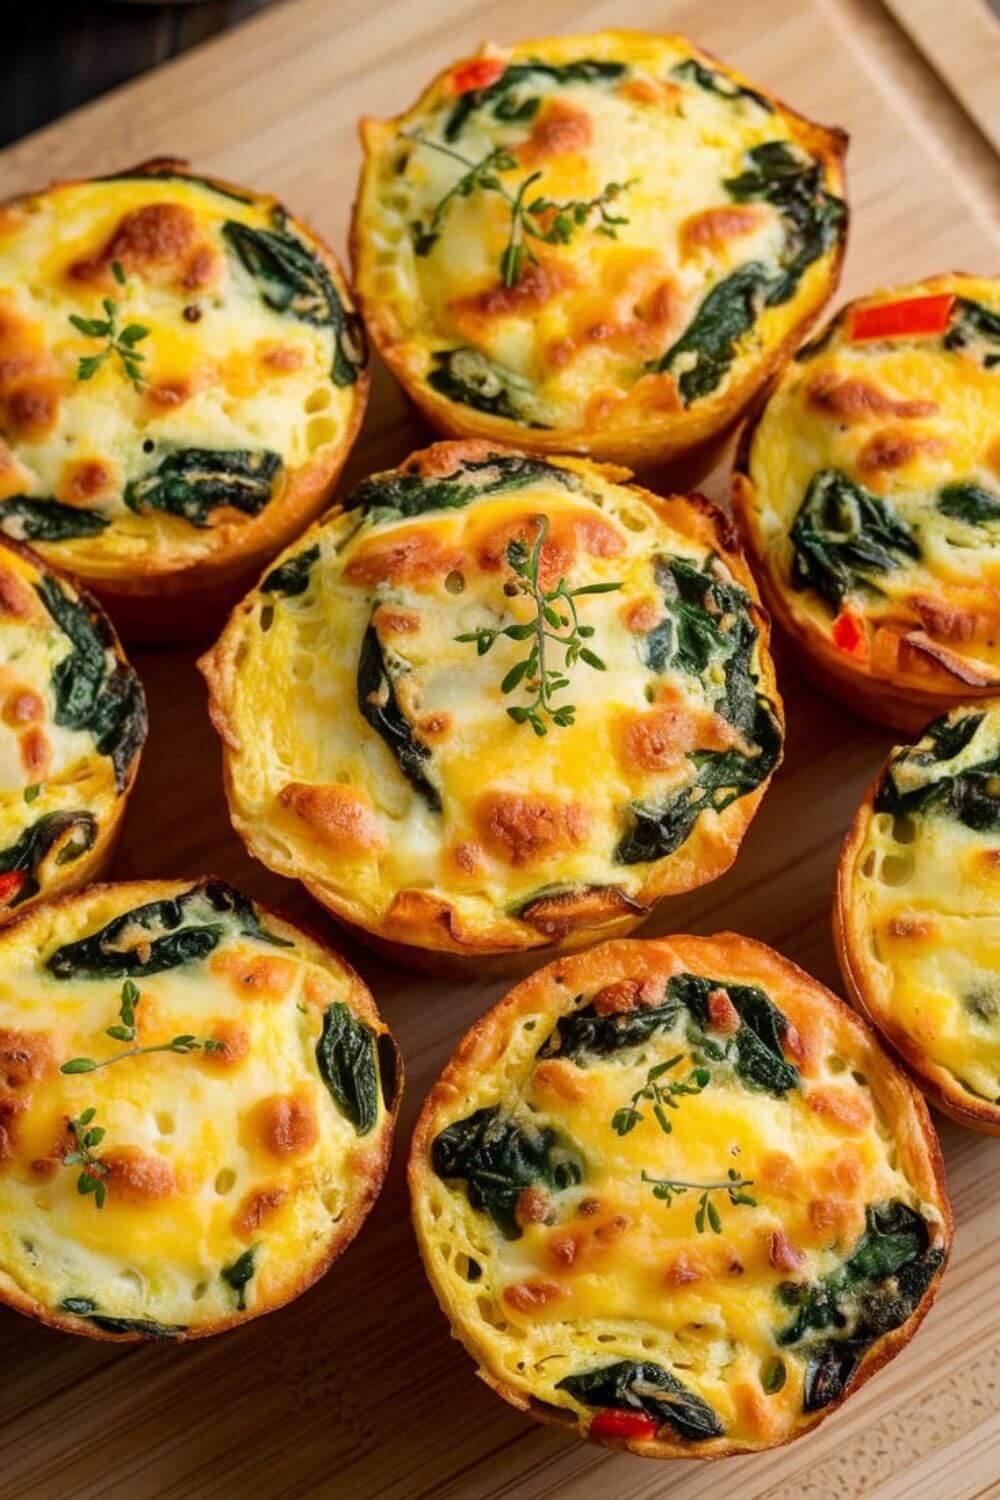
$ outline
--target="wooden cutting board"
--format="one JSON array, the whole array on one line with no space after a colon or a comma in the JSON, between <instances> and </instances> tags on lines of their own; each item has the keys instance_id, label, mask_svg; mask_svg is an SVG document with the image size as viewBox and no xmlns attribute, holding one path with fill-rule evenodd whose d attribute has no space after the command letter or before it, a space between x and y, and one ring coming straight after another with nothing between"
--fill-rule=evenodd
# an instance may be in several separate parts
<instances>
[{"instance_id":1,"label":"wooden cutting board","mask_svg":"<svg viewBox=\"0 0 1000 1500\"><path fill-rule=\"evenodd\" d=\"M409 1132L422 1098L463 1030L501 993L501 984L451 984L408 975L350 950L402 1045L408 1076L396 1154L386 1189L356 1243L322 1283L289 1308L220 1338L174 1348L103 1345L54 1333L10 1312L0 1313L5 1375L0 1392L0 1498L84 1497L179 1500L195 1497L377 1497L381 1500L533 1500L556 1496L691 1500L725 1489L748 1500L800 1497L965 1500L1000 1494L1000 1143L941 1124L958 1226L953 1260L937 1303L912 1346L814 1434L770 1456L662 1465L600 1451L538 1427L487 1392L449 1332L424 1279L409 1226L403 1179ZM852 231L844 293L951 268L998 273L1000 30L973 0L701 0L290 0L255 21L0 154L0 197L65 174L108 172L154 154L186 154L198 166L275 192L342 248L358 169L357 116L395 112L442 65L479 42L614 25L687 32L816 119L848 128ZM839 985L829 933L831 885L838 845L855 804L891 742L888 734L860 724L786 671L782 679L789 715L788 755L732 871L715 885L662 907L649 932L737 930L769 942L835 988ZM317 911L300 891L252 863L227 825L217 750L191 654L164 652L136 656L150 699L152 732L127 822L117 874L124 877L215 873L316 922ZM395 462L427 438L382 371L346 481ZM722 468L705 487L718 498L726 491Z\"/></svg>"}]
</instances>

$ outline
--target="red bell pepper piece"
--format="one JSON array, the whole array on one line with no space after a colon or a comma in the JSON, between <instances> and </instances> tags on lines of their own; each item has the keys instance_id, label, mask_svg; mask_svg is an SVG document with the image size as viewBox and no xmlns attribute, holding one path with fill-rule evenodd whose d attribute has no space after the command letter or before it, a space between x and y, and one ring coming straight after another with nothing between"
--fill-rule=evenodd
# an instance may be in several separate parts
<instances>
[{"instance_id":1,"label":"red bell pepper piece","mask_svg":"<svg viewBox=\"0 0 1000 1500\"><path fill-rule=\"evenodd\" d=\"M659 1424L652 1418L642 1412L613 1409L607 1409L599 1412L590 1423L589 1434L595 1437L621 1439L647 1439L654 1436Z\"/></svg>"},{"instance_id":2,"label":"red bell pepper piece","mask_svg":"<svg viewBox=\"0 0 1000 1500\"><path fill-rule=\"evenodd\" d=\"M952 293L913 298L853 310L850 319L849 337L851 341L859 341L944 334L948 327L955 298Z\"/></svg>"},{"instance_id":3,"label":"red bell pepper piece","mask_svg":"<svg viewBox=\"0 0 1000 1500\"><path fill-rule=\"evenodd\" d=\"M13 871L0 874L0 905L9 904L17 895L25 883L26 875L24 871Z\"/></svg>"},{"instance_id":4,"label":"red bell pepper piece","mask_svg":"<svg viewBox=\"0 0 1000 1500\"><path fill-rule=\"evenodd\" d=\"M459 95L475 90L486 88L498 80L506 70L506 64L498 59L485 57L472 60L457 67L451 75L449 80L452 91Z\"/></svg>"},{"instance_id":5,"label":"red bell pepper piece","mask_svg":"<svg viewBox=\"0 0 1000 1500\"><path fill-rule=\"evenodd\" d=\"M842 611L833 622L832 637L835 645L845 653L867 659L868 654L866 633L863 624L857 616L848 611Z\"/></svg>"}]
</instances>

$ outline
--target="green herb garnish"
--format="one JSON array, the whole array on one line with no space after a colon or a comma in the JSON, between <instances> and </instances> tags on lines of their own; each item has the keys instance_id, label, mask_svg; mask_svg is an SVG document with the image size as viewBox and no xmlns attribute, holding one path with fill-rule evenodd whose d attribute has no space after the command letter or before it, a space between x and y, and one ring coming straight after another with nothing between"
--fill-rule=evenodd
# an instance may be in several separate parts
<instances>
[{"instance_id":1,"label":"green herb garnish","mask_svg":"<svg viewBox=\"0 0 1000 1500\"><path fill-rule=\"evenodd\" d=\"M716 1235L722 1232L721 1217L711 1195L721 1191L727 1193L731 1204L756 1206L756 1199L742 1190L753 1185L753 1179L742 1179L735 1168L730 1168L726 1180L714 1182L698 1182L676 1179L651 1177L644 1169L641 1175L642 1181L652 1185L654 1197L670 1205L676 1197L690 1190L700 1191L699 1205L695 1217L695 1229L700 1234L705 1232L706 1224Z\"/></svg>"},{"instance_id":2,"label":"green herb garnish","mask_svg":"<svg viewBox=\"0 0 1000 1500\"><path fill-rule=\"evenodd\" d=\"M672 1133L672 1125L666 1114L666 1108L677 1109L681 1097L698 1094L706 1087L710 1079L709 1069L705 1067L692 1068L685 1080L674 1080L662 1085L659 1080L683 1059L683 1052L648 1069L645 1084L632 1095L630 1104L616 1111L612 1118L612 1127L619 1136L627 1135L645 1118L638 1106L640 1100L652 1102L654 1115L662 1131L666 1134Z\"/></svg>"},{"instance_id":3,"label":"green herb garnish","mask_svg":"<svg viewBox=\"0 0 1000 1500\"><path fill-rule=\"evenodd\" d=\"M92 319L73 314L69 315L69 322L86 337L106 339L105 347L98 353L79 357L75 378L79 381L90 380L111 355L117 356L129 381L137 391L142 391L145 381L139 365L145 360L145 355L138 352L135 346L149 336L150 329L138 323L131 323L122 328L118 325L119 305L113 298L104 297L102 303L106 315L105 319ZM115 261L111 267L118 285L126 286L126 278L121 264Z\"/></svg>"},{"instance_id":4,"label":"green herb garnish","mask_svg":"<svg viewBox=\"0 0 1000 1500\"><path fill-rule=\"evenodd\" d=\"M519 538L508 543L506 558L515 576L513 582L505 586L511 593L530 595L536 607L535 619L523 624L516 623L500 629L483 628L456 636L458 643L476 643L478 656L487 655L499 637L532 642L528 655L510 669L501 682L501 692L507 695L523 683L535 692L531 702L508 707L507 714L518 724L528 723L538 737L547 734L546 718L562 728L574 723L575 705L554 705L552 696L569 686L569 677L562 671L546 664L547 641L564 650L564 665L566 672L580 660L595 670L606 670L605 662L583 642L595 635L593 626L580 624L575 601L578 597L617 591L623 586L620 582L595 583L570 590L562 576L554 589L544 591L539 582L540 558L549 527L548 517L541 515L532 518L538 531L531 549ZM560 613L560 606L565 606L570 614Z\"/></svg>"},{"instance_id":5,"label":"green herb garnish","mask_svg":"<svg viewBox=\"0 0 1000 1500\"><path fill-rule=\"evenodd\" d=\"M91 1127L97 1110L91 1107L82 1112L80 1116L68 1122L68 1127L75 1141L75 1149L61 1159L64 1166L81 1166L82 1170L77 1180L77 1190L82 1195L94 1194L96 1208L103 1209L106 1196L106 1188L104 1180L109 1170L102 1160L93 1154L93 1148L99 1145L106 1134L103 1127Z\"/></svg>"},{"instance_id":6,"label":"green herb garnish","mask_svg":"<svg viewBox=\"0 0 1000 1500\"><path fill-rule=\"evenodd\" d=\"M76 1074L89 1073L134 1056L163 1052L185 1055L198 1050L209 1052L223 1050L224 1043L216 1040L196 1038L193 1034L179 1034L166 1043L145 1047L136 1046L99 1061L85 1057L72 1058L61 1066L60 1071L65 1074Z\"/></svg>"}]
</instances>

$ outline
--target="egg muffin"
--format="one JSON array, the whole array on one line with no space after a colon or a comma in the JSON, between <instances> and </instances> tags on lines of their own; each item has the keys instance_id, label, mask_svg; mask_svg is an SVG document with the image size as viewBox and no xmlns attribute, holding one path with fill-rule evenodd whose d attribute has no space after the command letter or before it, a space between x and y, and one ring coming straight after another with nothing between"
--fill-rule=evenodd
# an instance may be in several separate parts
<instances>
[{"instance_id":1,"label":"egg muffin","mask_svg":"<svg viewBox=\"0 0 1000 1500\"><path fill-rule=\"evenodd\" d=\"M624 30L489 47L441 72L411 109L388 121L362 121L365 161L352 237L357 290L366 323L381 354L429 422L444 435L509 441L534 452L573 452L641 467L696 459L728 427L799 340L835 288L845 245L844 133L813 124L683 38Z\"/></svg>"},{"instance_id":2,"label":"egg muffin","mask_svg":"<svg viewBox=\"0 0 1000 1500\"><path fill-rule=\"evenodd\" d=\"M476 960L575 945L631 930L661 896L691 889L728 869L781 753L782 717L768 646L768 625L726 519L701 497L658 497L625 483L627 472L572 458L544 460L481 442L437 444L361 484L337 510L288 550L236 610L216 647L203 660L213 720L222 738L231 816L251 852L275 871L301 880L336 916L405 953Z\"/></svg>"},{"instance_id":3,"label":"egg muffin","mask_svg":"<svg viewBox=\"0 0 1000 1500\"><path fill-rule=\"evenodd\" d=\"M896 748L861 805L846 839L839 864L834 929L844 980L856 1004L899 1053L931 1100L959 1123L994 1134L1000 1133L1000 699L962 706L931 724L915 745Z\"/></svg>"},{"instance_id":4,"label":"egg muffin","mask_svg":"<svg viewBox=\"0 0 1000 1500\"><path fill-rule=\"evenodd\" d=\"M832 691L869 716L894 728L917 733L932 715L1000 688L1000 280L952 274L850 303L788 366L762 413L745 437L733 487L734 502L769 608Z\"/></svg>"},{"instance_id":5,"label":"egg muffin","mask_svg":"<svg viewBox=\"0 0 1000 1500\"><path fill-rule=\"evenodd\" d=\"M0 926L30 903L72 891L95 877L109 860L138 766L148 726L144 692L104 613L95 601L50 570L25 547L0 540Z\"/></svg>"},{"instance_id":6,"label":"egg muffin","mask_svg":"<svg viewBox=\"0 0 1000 1500\"><path fill-rule=\"evenodd\" d=\"M98 1338L179 1340L219 1332L284 1304L312 1285L352 1240L379 1190L389 1156L398 1092L394 1046L365 985L336 953L217 879L100 885L30 912L0 935L0 1136L0 1300L53 1326Z\"/></svg>"},{"instance_id":7,"label":"egg muffin","mask_svg":"<svg viewBox=\"0 0 1000 1500\"><path fill-rule=\"evenodd\" d=\"M63 183L0 205L0 533L33 544L47 560L82 578L109 603L122 626L168 642L193 632L220 596L230 604L267 558L312 520L326 502L361 420L368 390L366 343L340 269L324 244L272 197L191 173L182 162L161 160L109 177Z\"/></svg>"},{"instance_id":8,"label":"egg muffin","mask_svg":"<svg viewBox=\"0 0 1000 1500\"><path fill-rule=\"evenodd\" d=\"M414 1135L409 1171L414 1221L426 1271L456 1336L477 1362L479 1376L515 1407L591 1441L658 1458L714 1458L778 1446L811 1429L907 1343L928 1309L949 1253L952 1227L938 1144L923 1099L848 1007L794 965L758 942L726 935L616 942L552 963L515 988L466 1035L426 1101Z\"/></svg>"}]
</instances>

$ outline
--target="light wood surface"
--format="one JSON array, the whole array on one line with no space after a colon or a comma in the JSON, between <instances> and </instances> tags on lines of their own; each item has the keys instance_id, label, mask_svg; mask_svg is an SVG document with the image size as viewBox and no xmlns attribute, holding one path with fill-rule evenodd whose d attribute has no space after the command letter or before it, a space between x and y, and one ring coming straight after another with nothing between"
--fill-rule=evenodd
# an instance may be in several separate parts
<instances>
[{"instance_id":1,"label":"light wood surface","mask_svg":"<svg viewBox=\"0 0 1000 1500\"><path fill-rule=\"evenodd\" d=\"M724 1490L745 1500L877 1496L881 1500L977 1500L1000 1493L1000 1170L1000 1144L941 1124L958 1228L953 1260L936 1307L908 1350L815 1434L777 1453L714 1464L659 1465L603 1453L536 1426L487 1392L448 1333L420 1268L407 1216L402 1174L410 1127L422 1098L461 1033L502 990L501 984L452 984L401 973L350 949L402 1045L409 1079L390 1181L357 1242L324 1281L290 1308L215 1340L175 1348L104 1346L50 1332L12 1313L0 1313L5 1375L0 1392L0 1497L21 1500L351 1497L385 1500L539 1500L552 1497L695 1500ZM842 294L954 267L995 274L1000 263L996 225L996 63L983 70L994 33L982 24L979 1L741 0L290 0L252 23L0 154L0 197L63 174L109 171L155 153L187 154L198 166L274 191L342 247L359 162L355 122L360 113L389 113L411 100L431 72L479 42L614 25L686 31L818 120L848 127L853 229ZM662 907L649 932L736 929L767 941L837 988L828 917L835 855L853 807L891 742L785 672L782 681L789 712L788 756L732 872L712 887ZM166 652L135 657L150 694L152 733L122 842L121 876L218 874L298 915L318 916L304 895L253 865L226 824L216 744L191 656ZM383 371L346 480L398 460L425 438ZM723 469L705 487L722 495ZM912 14L911 36L893 18Z\"/></svg>"}]
</instances>

